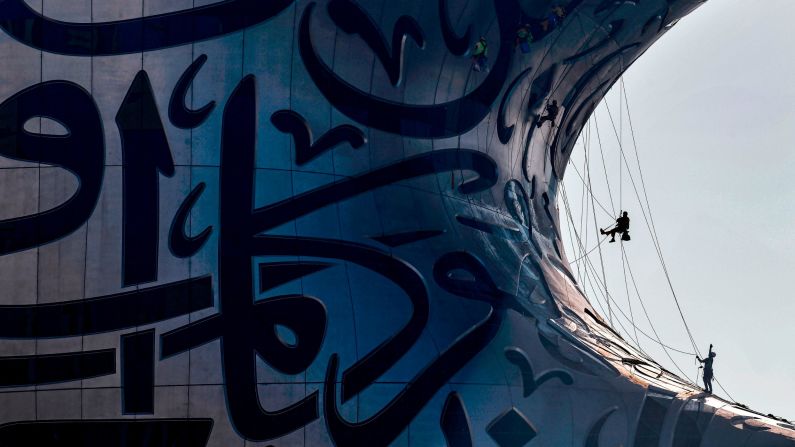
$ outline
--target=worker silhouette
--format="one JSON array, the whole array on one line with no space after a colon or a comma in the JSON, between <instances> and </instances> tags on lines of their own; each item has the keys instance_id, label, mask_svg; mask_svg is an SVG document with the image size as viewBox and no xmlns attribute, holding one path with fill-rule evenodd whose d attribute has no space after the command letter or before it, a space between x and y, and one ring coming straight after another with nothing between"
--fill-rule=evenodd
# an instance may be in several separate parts
<instances>
[{"instance_id":1,"label":"worker silhouette","mask_svg":"<svg viewBox=\"0 0 795 447\"><path fill-rule=\"evenodd\" d=\"M475 44L474 48L472 52L472 64L473 70L478 72L483 71L489 71L488 64L488 44L486 38L482 35L479 40Z\"/></svg>"},{"instance_id":2,"label":"worker silhouette","mask_svg":"<svg viewBox=\"0 0 795 447\"><path fill-rule=\"evenodd\" d=\"M622 241L627 241L631 240L629 233L630 220L626 211L624 211L621 217L616 219L616 225L611 229L606 231L600 228L600 233L603 235L610 235L611 237L610 243L615 242L615 237L616 233L622 233Z\"/></svg>"},{"instance_id":3,"label":"worker silhouette","mask_svg":"<svg viewBox=\"0 0 795 447\"><path fill-rule=\"evenodd\" d=\"M556 100L552 100L554 101L546 106L546 115L540 117L536 125L539 129L547 120L551 122L554 128L554 122L558 114L559 110L558 104Z\"/></svg>"},{"instance_id":4,"label":"worker silhouette","mask_svg":"<svg viewBox=\"0 0 795 447\"><path fill-rule=\"evenodd\" d=\"M714 358L716 357L716 353L713 350L713 346L711 343L708 358L702 359L697 355L696 357L699 362L703 364L703 379L706 393L712 394L713 365Z\"/></svg>"}]
</instances>

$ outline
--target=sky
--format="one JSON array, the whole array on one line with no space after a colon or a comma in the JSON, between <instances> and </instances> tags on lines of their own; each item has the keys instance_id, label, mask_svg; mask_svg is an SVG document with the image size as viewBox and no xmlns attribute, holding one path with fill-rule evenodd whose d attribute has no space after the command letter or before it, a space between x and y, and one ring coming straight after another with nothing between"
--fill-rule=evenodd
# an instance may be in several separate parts
<instances>
[{"instance_id":1,"label":"sky","mask_svg":"<svg viewBox=\"0 0 795 447\"><path fill-rule=\"evenodd\" d=\"M715 375L726 391L714 386L717 393L760 411L795 420L795 293L792 283L795 272L795 107L794 0L711 0L683 19L628 69L623 78L627 107L618 82L591 119L590 130L583 133L571 161L586 176L584 161L587 140L593 196L610 211L629 210L632 241L625 243L626 260L652 322L662 341L682 351L693 352L629 177L631 173L642 198L643 190L632 141L633 132L660 249L681 308L702 354L715 344ZM650 336L655 337L630 279L625 283L620 244L603 244L587 257L601 276L600 248L616 327L634 340L635 335L630 320ZM583 183L570 165L563 181L577 231L587 251L597 246L597 228L610 226L614 219L595 202L597 225L593 223L593 211L583 206ZM639 333L640 346L669 369L678 371L658 345ZM693 380L698 371L693 355L670 353L674 361ZM563 235L570 261L577 259L576 238L565 225ZM583 280L589 300L606 301ZM620 162L619 138L631 170ZM561 200L561 220L568 219ZM599 138L605 162L600 161ZM622 317L616 305L629 317ZM614 132L607 106L615 124Z\"/></svg>"}]
</instances>

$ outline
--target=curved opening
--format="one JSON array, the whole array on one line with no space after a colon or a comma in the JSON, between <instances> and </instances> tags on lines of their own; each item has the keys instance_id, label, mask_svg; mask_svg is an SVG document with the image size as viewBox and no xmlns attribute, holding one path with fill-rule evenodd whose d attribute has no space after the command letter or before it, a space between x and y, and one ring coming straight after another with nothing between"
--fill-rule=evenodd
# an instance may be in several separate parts
<instances>
[{"instance_id":1,"label":"curved opening","mask_svg":"<svg viewBox=\"0 0 795 447\"><path fill-rule=\"evenodd\" d=\"M298 346L298 338L296 333L292 330L286 326L278 324L274 325L274 330L279 341L287 347L294 348Z\"/></svg>"},{"instance_id":2,"label":"curved opening","mask_svg":"<svg viewBox=\"0 0 795 447\"><path fill-rule=\"evenodd\" d=\"M0 169L0 203L4 204L0 209L0 220L28 217L54 209L63 204L73 197L78 190L80 185L77 177L66 169L44 165L39 168L32 163L30 167L25 167L6 169Z\"/></svg>"},{"instance_id":3,"label":"curved opening","mask_svg":"<svg viewBox=\"0 0 795 447\"><path fill-rule=\"evenodd\" d=\"M475 278L473 274L469 271L463 269L457 268L459 269L454 269L448 272L447 276L451 279L458 281L463 281L474 282Z\"/></svg>"},{"instance_id":4,"label":"curved opening","mask_svg":"<svg viewBox=\"0 0 795 447\"><path fill-rule=\"evenodd\" d=\"M58 136L63 137L68 136L70 132L65 125L56 120L41 116L37 116L29 118L23 125L23 130L29 133L34 134L48 136Z\"/></svg>"}]
</instances>

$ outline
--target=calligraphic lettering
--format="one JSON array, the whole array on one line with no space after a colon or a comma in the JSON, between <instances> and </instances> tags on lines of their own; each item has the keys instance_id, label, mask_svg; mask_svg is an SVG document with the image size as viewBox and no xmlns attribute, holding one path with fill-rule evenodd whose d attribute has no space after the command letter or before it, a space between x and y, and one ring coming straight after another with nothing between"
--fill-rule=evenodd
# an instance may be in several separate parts
<instances>
[{"instance_id":1,"label":"calligraphic lettering","mask_svg":"<svg viewBox=\"0 0 795 447\"><path fill-rule=\"evenodd\" d=\"M97 203L102 185L105 158L101 119L97 107L90 94L77 84L65 81L49 81L32 86L8 98L0 106L0 155L17 160L49 164L65 169L77 177L80 187L68 200L52 209L33 215L0 221L0 232L3 236L0 245L0 256L43 245L57 240L77 230L87 221ZM27 121L39 117L49 118L65 126L69 133L63 136L28 132L23 127Z\"/></svg>"}]
</instances>

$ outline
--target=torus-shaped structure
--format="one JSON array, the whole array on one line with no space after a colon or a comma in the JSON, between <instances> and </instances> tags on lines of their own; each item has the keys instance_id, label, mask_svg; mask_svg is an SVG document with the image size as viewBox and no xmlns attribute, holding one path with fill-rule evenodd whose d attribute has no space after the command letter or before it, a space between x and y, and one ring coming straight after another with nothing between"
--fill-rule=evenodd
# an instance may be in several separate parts
<instances>
[{"instance_id":1,"label":"torus-shaped structure","mask_svg":"<svg viewBox=\"0 0 795 447\"><path fill-rule=\"evenodd\" d=\"M794 425L708 395L635 350L593 308L570 271L561 241L557 194L572 148L591 112L628 65L702 1L696 0L59 0L1 0L0 9L0 435L1 446L371 446L774 447L795 445Z\"/></svg>"}]
</instances>

